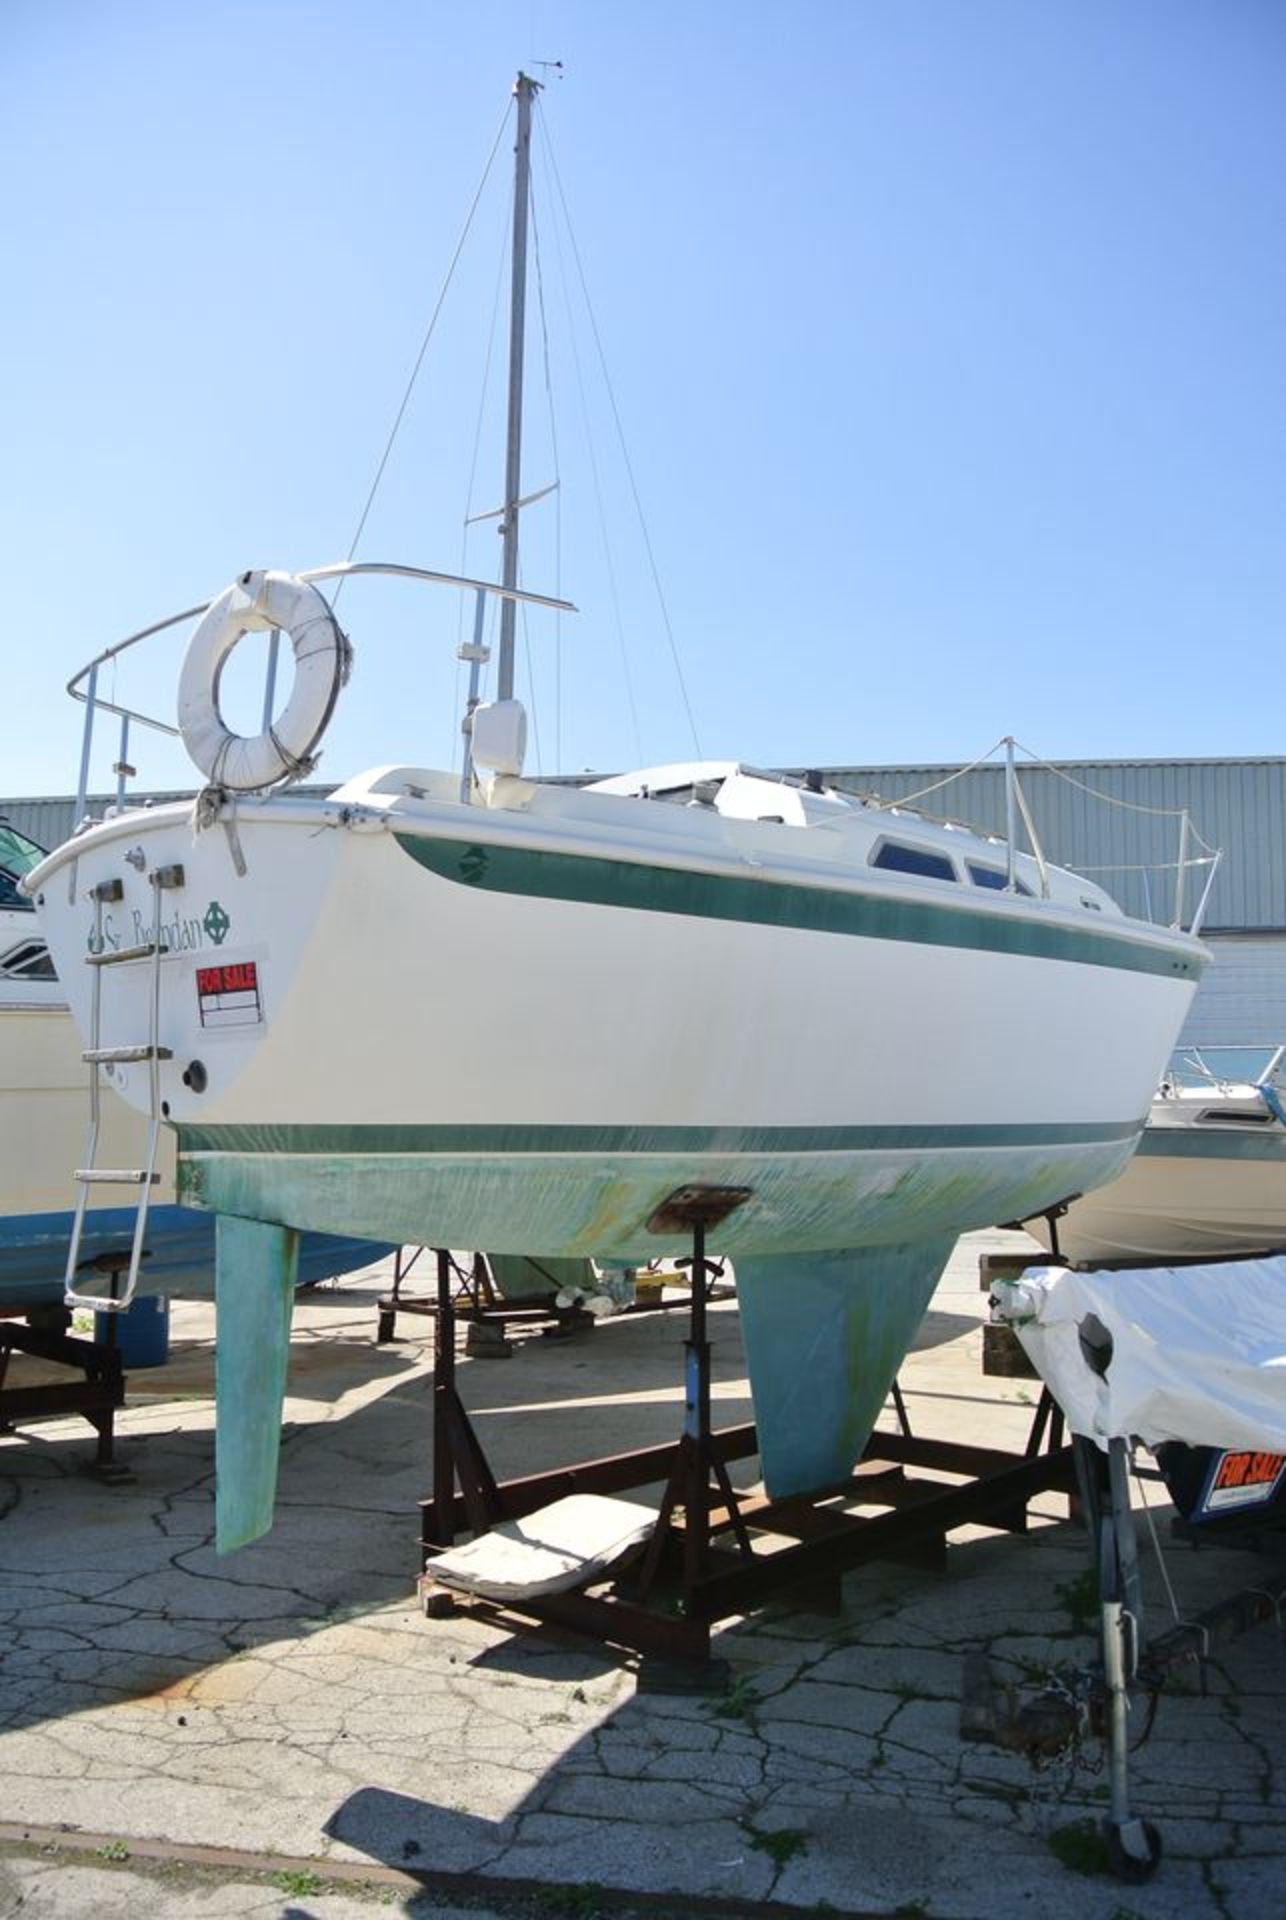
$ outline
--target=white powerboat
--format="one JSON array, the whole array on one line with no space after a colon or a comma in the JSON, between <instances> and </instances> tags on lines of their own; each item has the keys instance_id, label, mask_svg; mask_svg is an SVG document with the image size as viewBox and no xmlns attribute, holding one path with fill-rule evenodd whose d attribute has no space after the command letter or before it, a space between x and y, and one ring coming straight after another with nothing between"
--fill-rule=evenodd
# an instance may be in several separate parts
<instances>
[{"instance_id":1,"label":"white powerboat","mask_svg":"<svg viewBox=\"0 0 1286 1920\"><path fill-rule=\"evenodd\" d=\"M1277 1047L1260 1073L1247 1078L1244 1061L1255 1049L1200 1049L1186 1053L1155 1094L1138 1148L1117 1179L1075 1200L1053 1225L1040 1218L1027 1223L1041 1243L1078 1265L1247 1257L1286 1249L1286 1119L1280 1075L1286 1047ZM1229 1072L1220 1068L1220 1056L1235 1056L1239 1065Z\"/></svg>"},{"instance_id":2,"label":"white powerboat","mask_svg":"<svg viewBox=\"0 0 1286 1920\"><path fill-rule=\"evenodd\" d=\"M765 1480L771 1493L805 1492L845 1476L858 1456L957 1236L1110 1180L1129 1158L1205 961L1195 937L1127 918L1100 888L991 836L726 762L665 766L580 788L525 777L523 711L512 695L515 607L561 604L517 587L522 281L531 82L520 76L514 227L515 285L502 576L496 584L409 567L345 564L298 575L250 572L214 600L132 636L87 668L90 711L148 718L95 698L94 672L129 645L197 616L179 685L177 726L207 786L196 804L121 809L84 829L27 877L82 1033L119 1095L176 1138L181 1197L219 1215L220 1546L236 1545L269 1525L292 1274L291 1229L303 1224L436 1245L630 1262L688 1250L693 1193L719 1250L734 1259ZM497 699L475 703L483 646L462 649L473 670L465 776L407 765L375 767L316 799L288 789L314 762L351 659L322 585L387 574L501 598ZM295 688L283 713L251 740L232 734L218 709L219 672L242 633L284 633L295 655ZM1011 759L1010 813L1026 812Z\"/></svg>"}]
</instances>

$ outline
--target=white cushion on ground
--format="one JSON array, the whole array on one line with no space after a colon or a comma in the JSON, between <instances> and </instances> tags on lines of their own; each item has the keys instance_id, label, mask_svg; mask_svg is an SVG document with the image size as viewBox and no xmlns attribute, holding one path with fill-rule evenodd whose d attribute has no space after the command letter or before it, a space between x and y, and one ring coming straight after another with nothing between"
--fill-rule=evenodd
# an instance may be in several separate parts
<instances>
[{"instance_id":1,"label":"white cushion on ground","mask_svg":"<svg viewBox=\"0 0 1286 1920\"><path fill-rule=\"evenodd\" d=\"M501 1522L476 1540L430 1559L425 1570L442 1585L498 1600L519 1600L568 1590L588 1583L621 1555L647 1537L656 1521L656 1511L637 1502L589 1494L568 1496L519 1520Z\"/></svg>"}]
</instances>

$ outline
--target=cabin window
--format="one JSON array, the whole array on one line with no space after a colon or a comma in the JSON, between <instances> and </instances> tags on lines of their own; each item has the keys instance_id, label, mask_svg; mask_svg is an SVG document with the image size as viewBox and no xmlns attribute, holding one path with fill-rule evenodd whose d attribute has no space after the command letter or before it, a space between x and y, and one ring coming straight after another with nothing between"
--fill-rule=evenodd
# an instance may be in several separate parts
<instances>
[{"instance_id":1,"label":"cabin window","mask_svg":"<svg viewBox=\"0 0 1286 1920\"><path fill-rule=\"evenodd\" d=\"M34 903L19 893L17 879L0 867L0 907L8 911L34 911Z\"/></svg>"},{"instance_id":2,"label":"cabin window","mask_svg":"<svg viewBox=\"0 0 1286 1920\"><path fill-rule=\"evenodd\" d=\"M1198 1114L1198 1124L1220 1126L1272 1125L1274 1116L1266 1110L1256 1110L1246 1109L1238 1111L1215 1109L1207 1109Z\"/></svg>"},{"instance_id":3,"label":"cabin window","mask_svg":"<svg viewBox=\"0 0 1286 1920\"><path fill-rule=\"evenodd\" d=\"M944 855L923 846L889 840L885 840L871 859L871 864L879 868L924 877L952 881L958 878L953 862Z\"/></svg>"},{"instance_id":4,"label":"cabin window","mask_svg":"<svg viewBox=\"0 0 1286 1920\"><path fill-rule=\"evenodd\" d=\"M967 864L970 877L974 885L1000 891L1006 890L1008 882L1008 875L1004 870L969 861ZM1030 897L1032 890L1020 878L1016 880L1016 892Z\"/></svg>"},{"instance_id":5,"label":"cabin window","mask_svg":"<svg viewBox=\"0 0 1286 1920\"><path fill-rule=\"evenodd\" d=\"M56 972L46 946L38 942L27 942L11 950L0 958L0 975L11 978L34 979L56 979Z\"/></svg>"},{"instance_id":6,"label":"cabin window","mask_svg":"<svg viewBox=\"0 0 1286 1920\"><path fill-rule=\"evenodd\" d=\"M35 843L12 827L7 820L0 820L0 866L19 877L30 871L44 858L44 851Z\"/></svg>"},{"instance_id":7,"label":"cabin window","mask_svg":"<svg viewBox=\"0 0 1286 1920\"><path fill-rule=\"evenodd\" d=\"M10 826L7 820L0 819L0 906L7 910L34 910L34 904L19 892L17 882L44 858L43 849Z\"/></svg>"}]
</instances>

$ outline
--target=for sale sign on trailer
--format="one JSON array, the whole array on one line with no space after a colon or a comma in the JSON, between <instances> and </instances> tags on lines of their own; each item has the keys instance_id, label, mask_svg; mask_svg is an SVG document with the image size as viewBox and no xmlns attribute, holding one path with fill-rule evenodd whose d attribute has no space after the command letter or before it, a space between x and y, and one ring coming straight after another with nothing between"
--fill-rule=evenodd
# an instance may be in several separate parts
<instances>
[{"instance_id":1,"label":"for sale sign on trailer","mask_svg":"<svg viewBox=\"0 0 1286 1920\"><path fill-rule=\"evenodd\" d=\"M204 1028L228 1028L262 1023L262 1010L256 961L198 967L196 974L196 983L201 1023Z\"/></svg>"},{"instance_id":2,"label":"for sale sign on trailer","mask_svg":"<svg viewBox=\"0 0 1286 1920\"><path fill-rule=\"evenodd\" d=\"M1286 1456L1271 1452L1238 1450L1221 1452L1213 1461L1201 1507L1202 1514L1215 1514L1261 1506L1272 1499L1286 1472Z\"/></svg>"}]
</instances>

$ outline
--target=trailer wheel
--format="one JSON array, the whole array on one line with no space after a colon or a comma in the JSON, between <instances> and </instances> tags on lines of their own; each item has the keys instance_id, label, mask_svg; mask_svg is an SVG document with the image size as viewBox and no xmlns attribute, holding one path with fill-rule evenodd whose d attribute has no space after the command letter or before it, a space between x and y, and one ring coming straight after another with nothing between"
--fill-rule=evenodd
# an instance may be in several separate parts
<instances>
[{"instance_id":1,"label":"trailer wheel","mask_svg":"<svg viewBox=\"0 0 1286 1920\"><path fill-rule=\"evenodd\" d=\"M1131 1884L1141 1884L1151 1879L1162 1858L1162 1842L1160 1832L1152 1822L1145 1820L1132 1820L1123 1824L1107 1823L1105 1834L1109 1871L1118 1879Z\"/></svg>"}]
</instances>

